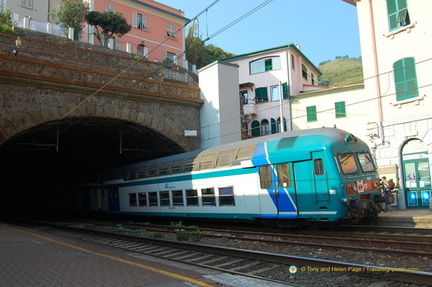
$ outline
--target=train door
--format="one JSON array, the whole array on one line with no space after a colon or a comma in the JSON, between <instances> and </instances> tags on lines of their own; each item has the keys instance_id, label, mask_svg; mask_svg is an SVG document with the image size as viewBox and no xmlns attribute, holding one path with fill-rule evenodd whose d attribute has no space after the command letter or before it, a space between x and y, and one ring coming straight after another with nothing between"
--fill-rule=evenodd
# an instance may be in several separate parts
<instances>
[{"instance_id":1,"label":"train door","mask_svg":"<svg viewBox=\"0 0 432 287\"><path fill-rule=\"evenodd\" d=\"M109 213L119 213L120 211L119 195L118 191L118 187L109 187L108 190L108 197Z\"/></svg>"},{"instance_id":2,"label":"train door","mask_svg":"<svg viewBox=\"0 0 432 287\"><path fill-rule=\"evenodd\" d=\"M276 214L272 214L272 218L276 217L282 219L296 219L298 216L293 177L292 166L288 163L282 163L282 164L259 166L260 182L260 187L268 192L273 203L276 208Z\"/></svg>"},{"instance_id":3,"label":"train door","mask_svg":"<svg viewBox=\"0 0 432 287\"><path fill-rule=\"evenodd\" d=\"M312 160L300 161L294 163L294 172L296 187L295 185L296 190L299 213L303 218L314 217L324 215L322 218L317 218L320 220L324 220L326 214L330 204L330 201L327 172L324 167L323 156L324 158L324 152L312 152Z\"/></svg>"}]
</instances>

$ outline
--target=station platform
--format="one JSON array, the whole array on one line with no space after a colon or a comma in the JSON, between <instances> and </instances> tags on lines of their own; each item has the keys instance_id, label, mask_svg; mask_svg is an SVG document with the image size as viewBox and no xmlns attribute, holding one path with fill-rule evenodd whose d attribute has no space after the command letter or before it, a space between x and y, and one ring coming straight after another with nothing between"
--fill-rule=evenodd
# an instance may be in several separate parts
<instances>
[{"instance_id":1,"label":"station platform","mask_svg":"<svg viewBox=\"0 0 432 287\"><path fill-rule=\"evenodd\" d=\"M50 233L40 230L11 225L0 221L0 287L46 287L54 286L81 287L85 286L98 287L141 287L148 286L152 287L213 286L271 286L258 282L252 282L253 279L228 274L164 260L133 252L94 243L86 242L60 235Z\"/></svg>"},{"instance_id":2,"label":"station platform","mask_svg":"<svg viewBox=\"0 0 432 287\"><path fill-rule=\"evenodd\" d=\"M432 228L432 209L399 209L396 207L392 207L386 212L380 213L378 217L371 222L371 225L375 225L407 227L426 228Z\"/></svg>"}]
</instances>

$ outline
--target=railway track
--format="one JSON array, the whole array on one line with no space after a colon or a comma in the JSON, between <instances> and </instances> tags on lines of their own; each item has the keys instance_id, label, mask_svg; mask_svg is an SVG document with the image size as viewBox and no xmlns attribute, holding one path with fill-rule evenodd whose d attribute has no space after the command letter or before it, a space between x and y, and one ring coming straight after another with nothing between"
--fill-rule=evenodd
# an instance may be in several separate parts
<instances>
[{"instance_id":1,"label":"railway track","mask_svg":"<svg viewBox=\"0 0 432 287\"><path fill-rule=\"evenodd\" d=\"M127 229L144 229L150 231L162 233L176 233L179 229L187 231L191 233L199 233L201 237L225 239L226 240L238 240L258 242L265 244L281 245L282 244L295 244L317 248L325 248L363 251L367 247L369 252L396 254L403 254L425 256L432 257L432 241L431 230L421 230L425 234L419 235L418 230L414 230L415 234L409 234L414 231L411 229L403 229L406 234L401 233L400 229L388 229L385 233L381 227L380 234L369 230L368 233L348 231L338 232L316 231L288 231L293 233L284 233L262 232L238 230L233 230L179 226L157 225L124 223L120 225Z\"/></svg>"},{"instance_id":2,"label":"railway track","mask_svg":"<svg viewBox=\"0 0 432 287\"><path fill-rule=\"evenodd\" d=\"M62 224L51 226L48 231L82 240L123 249L135 254L140 254L183 263L218 270L222 272L251 277L264 280L286 284L292 286L309 285L310 280L317 282L321 280L332 280L332 276L338 277L344 271L351 284L357 286L354 282L360 282L382 280L399 283L404 282L427 286L432 284L432 273L416 271L410 271L403 268L390 268L373 266L365 264L358 264L279 254L208 245L204 244L175 241L122 234L97 230L90 230L84 226ZM47 231L45 226L33 227L34 228L42 228Z\"/></svg>"}]
</instances>

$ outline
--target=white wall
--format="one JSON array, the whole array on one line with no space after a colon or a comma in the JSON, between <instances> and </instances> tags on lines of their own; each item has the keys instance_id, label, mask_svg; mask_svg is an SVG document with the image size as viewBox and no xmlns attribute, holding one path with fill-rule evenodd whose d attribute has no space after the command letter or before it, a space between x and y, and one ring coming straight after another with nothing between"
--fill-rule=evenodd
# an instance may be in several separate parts
<instances>
[{"instance_id":1,"label":"white wall","mask_svg":"<svg viewBox=\"0 0 432 287\"><path fill-rule=\"evenodd\" d=\"M239 81L238 72L238 66L226 63L214 62L198 71L201 93L201 97L204 101L204 105L201 109L201 148L205 148L209 147L241 140L240 100L238 86Z\"/></svg>"}]
</instances>

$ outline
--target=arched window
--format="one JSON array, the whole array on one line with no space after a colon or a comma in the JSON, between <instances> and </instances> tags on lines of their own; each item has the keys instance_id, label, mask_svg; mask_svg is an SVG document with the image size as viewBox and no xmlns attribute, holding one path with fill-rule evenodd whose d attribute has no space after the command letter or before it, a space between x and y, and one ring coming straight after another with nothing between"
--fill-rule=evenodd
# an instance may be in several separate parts
<instances>
[{"instance_id":1,"label":"arched window","mask_svg":"<svg viewBox=\"0 0 432 287\"><path fill-rule=\"evenodd\" d=\"M260 130L260 125L259 121L255 120L253 121L252 121L251 125L251 129L252 137L257 137L261 135Z\"/></svg>"},{"instance_id":2,"label":"arched window","mask_svg":"<svg viewBox=\"0 0 432 287\"><path fill-rule=\"evenodd\" d=\"M278 133L278 127L275 119L271 118L271 133L273 134Z\"/></svg>"},{"instance_id":3,"label":"arched window","mask_svg":"<svg viewBox=\"0 0 432 287\"><path fill-rule=\"evenodd\" d=\"M261 122L261 135L269 135L271 131L270 127L269 122L267 119L263 119Z\"/></svg>"}]
</instances>

